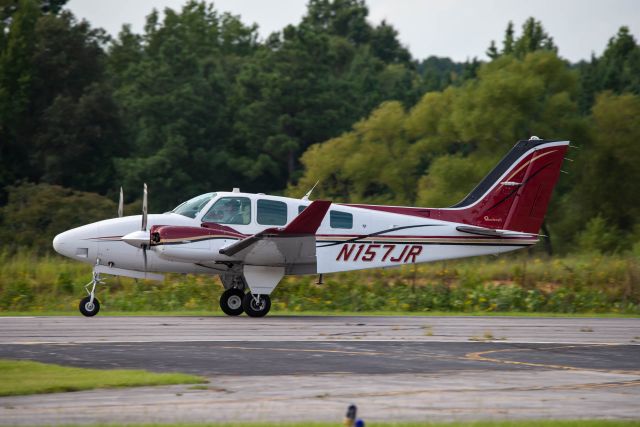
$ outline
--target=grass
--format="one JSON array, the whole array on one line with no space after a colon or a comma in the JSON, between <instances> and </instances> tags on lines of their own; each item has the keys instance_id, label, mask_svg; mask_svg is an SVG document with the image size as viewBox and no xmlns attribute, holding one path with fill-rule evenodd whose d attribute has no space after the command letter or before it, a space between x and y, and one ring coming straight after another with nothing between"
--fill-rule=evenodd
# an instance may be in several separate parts
<instances>
[{"instance_id":1,"label":"grass","mask_svg":"<svg viewBox=\"0 0 640 427\"><path fill-rule=\"evenodd\" d=\"M453 315L521 315L640 316L640 259L634 255L577 255L558 257L529 256L521 254L442 262L391 269L381 269L325 275L325 285L315 285L315 276L285 277L272 296L272 314L337 315ZM34 314L76 314L79 299L85 295L83 285L90 280L91 267L56 255L38 256L29 252L8 253L0 251L0 314L9 315ZM101 315L154 314L212 315L222 314L217 304L222 288L217 277L169 274L163 283L107 276L107 285L97 288L102 307Z\"/></svg>"},{"instance_id":2,"label":"grass","mask_svg":"<svg viewBox=\"0 0 640 427\"><path fill-rule=\"evenodd\" d=\"M512 421L485 421L451 422L434 423L428 422L401 422L393 423L365 422L368 427L636 427L640 426L640 421L636 420L626 420L624 421L612 420L514 420ZM117 427L121 426L132 427L335 427L343 424L338 422L332 423L309 422L289 423L271 423L261 422L259 423L212 423L190 424L185 423L175 424L95 424L91 427Z\"/></svg>"},{"instance_id":3,"label":"grass","mask_svg":"<svg viewBox=\"0 0 640 427\"><path fill-rule=\"evenodd\" d=\"M7 396L76 391L103 388L167 385L178 384L200 384L206 382L204 378L196 376L178 373L154 373L142 370L103 370L67 367L30 361L20 361L0 359L0 396Z\"/></svg>"}]
</instances>

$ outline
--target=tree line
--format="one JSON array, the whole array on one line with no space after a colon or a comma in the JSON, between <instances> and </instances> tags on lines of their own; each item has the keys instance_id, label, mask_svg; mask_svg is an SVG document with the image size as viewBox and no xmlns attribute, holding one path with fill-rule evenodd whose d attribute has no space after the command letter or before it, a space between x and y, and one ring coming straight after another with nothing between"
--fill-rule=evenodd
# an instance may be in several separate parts
<instances>
[{"instance_id":1,"label":"tree line","mask_svg":"<svg viewBox=\"0 0 640 427\"><path fill-rule=\"evenodd\" d=\"M50 233L115 212L116 193L122 184L132 215L144 181L150 184L150 209L165 210L198 193L240 186L243 190L301 196L319 179L316 195L336 200L442 206L459 200L516 140L533 136L570 139L579 146L554 198L546 231L566 248L575 243L594 250L611 251L629 248L640 239L636 193L640 102L640 46L624 26L612 37L603 53L575 65L559 57L554 40L533 17L517 32L509 22L502 43L491 42L485 59L457 63L447 58L414 59L389 23L370 24L365 0L310 0L302 20L260 40L257 27L202 1L187 1L180 10L151 11L140 35L125 25L115 38L64 10L65 0L0 0L0 206L0 238L21 245L45 244Z\"/></svg>"}]
</instances>

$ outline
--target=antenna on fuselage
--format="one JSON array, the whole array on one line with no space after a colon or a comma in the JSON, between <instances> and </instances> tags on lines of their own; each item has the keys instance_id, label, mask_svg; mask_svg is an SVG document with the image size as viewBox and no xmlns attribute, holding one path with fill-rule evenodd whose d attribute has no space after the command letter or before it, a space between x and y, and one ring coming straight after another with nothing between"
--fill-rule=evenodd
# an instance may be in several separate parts
<instances>
[{"instance_id":1,"label":"antenna on fuselage","mask_svg":"<svg viewBox=\"0 0 640 427\"><path fill-rule=\"evenodd\" d=\"M318 185L319 181L319 179L313 186L301 199L305 201L308 201L311 194L317 185Z\"/></svg>"}]
</instances>

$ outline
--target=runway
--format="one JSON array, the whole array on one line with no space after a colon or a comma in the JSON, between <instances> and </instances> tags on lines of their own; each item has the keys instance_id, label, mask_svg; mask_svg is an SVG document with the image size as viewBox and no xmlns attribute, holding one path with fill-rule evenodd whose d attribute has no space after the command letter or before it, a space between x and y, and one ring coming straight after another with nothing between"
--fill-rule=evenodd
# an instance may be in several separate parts
<instances>
[{"instance_id":1,"label":"runway","mask_svg":"<svg viewBox=\"0 0 640 427\"><path fill-rule=\"evenodd\" d=\"M0 424L52 424L85 422L262 421L341 420L347 405L356 402L362 416L371 421L549 418L640 418L640 319L477 317L270 317L264 319L209 317L64 317L0 318L0 358L27 359L73 366L105 368L142 368L160 372L172 371L194 373L211 379L205 389L188 386L153 387L0 398Z\"/></svg>"}]
</instances>

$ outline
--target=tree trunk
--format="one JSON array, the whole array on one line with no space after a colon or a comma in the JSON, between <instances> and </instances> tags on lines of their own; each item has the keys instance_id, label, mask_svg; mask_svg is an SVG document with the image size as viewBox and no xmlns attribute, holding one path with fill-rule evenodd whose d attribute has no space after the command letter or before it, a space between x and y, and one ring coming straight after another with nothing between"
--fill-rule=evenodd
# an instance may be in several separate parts
<instances>
[{"instance_id":1,"label":"tree trunk","mask_svg":"<svg viewBox=\"0 0 640 427\"><path fill-rule=\"evenodd\" d=\"M543 233L546 237L543 238L543 243L545 250L549 256L553 256L553 251L550 232L549 231L545 221L543 221L542 226L542 231Z\"/></svg>"},{"instance_id":2,"label":"tree trunk","mask_svg":"<svg viewBox=\"0 0 640 427\"><path fill-rule=\"evenodd\" d=\"M291 182L293 177L295 165L295 154L293 150L289 150L288 153L288 181Z\"/></svg>"}]
</instances>

